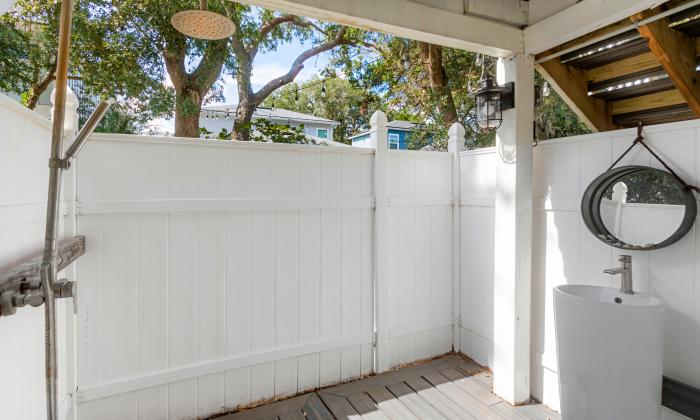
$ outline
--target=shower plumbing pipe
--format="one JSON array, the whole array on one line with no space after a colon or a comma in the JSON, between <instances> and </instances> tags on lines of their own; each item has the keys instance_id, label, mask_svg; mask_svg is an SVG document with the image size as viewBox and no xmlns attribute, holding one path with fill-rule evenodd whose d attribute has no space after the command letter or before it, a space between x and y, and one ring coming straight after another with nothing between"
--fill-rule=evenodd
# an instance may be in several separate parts
<instances>
[{"instance_id":1,"label":"shower plumbing pipe","mask_svg":"<svg viewBox=\"0 0 700 420\"><path fill-rule=\"evenodd\" d=\"M44 300L45 324L45 365L47 420L58 420L57 391L57 348L56 325L56 312L53 287L57 279L57 266L58 262L57 245L60 193L62 173L63 169L67 167L65 160L61 159L63 151L63 140L70 46L71 29L73 8L73 0L62 0L61 7L59 36L56 73L55 96L52 125L51 153L49 161L49 178L44 248L41 269L41 281Z\"/></svg>"},{"instance_id":2,"label":"shower plumbing pipe","mask_svg":"<svg viewBox=\"0 0 700 420\"><path fill-rule=\"evenodd\" d=\"M71 145L67 149L64 157L64 161L67 162L66 167L75 158L82 148L90 135L91 135L110 107L115 102L111 99L100 102L95 109L79 132Z\"/></svg>"}]
</instances>

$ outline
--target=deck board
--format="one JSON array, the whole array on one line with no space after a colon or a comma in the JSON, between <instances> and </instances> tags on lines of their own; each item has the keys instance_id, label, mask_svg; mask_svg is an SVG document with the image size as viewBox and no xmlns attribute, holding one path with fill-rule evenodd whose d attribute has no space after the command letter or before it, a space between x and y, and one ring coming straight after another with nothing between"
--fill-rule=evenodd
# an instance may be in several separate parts
<instances>
[{"instance_id":1,"label":"deck board","mask_svg":"<svg viewBox=\"0 0 700 420\"><path fill-rule=\"evenodd\" d=\"M344 419L383 420L395 419L468 420L560 420L560 415L539 404L514 407L492 393L492 378L490 372L467 358L450 354L441 358L344 384L330 387L296 397L216 418L220 420L272 419L287 420L340 420Z\"/></svg>"},{"instance_id":2,"label":"deck board","mask_svg":"<svg viewBox=\"0 0 700 420\"><path fill-rule=\"evenodd\" d=\"M347 397L348 400L358 412L363 420L390 420L390 418L366 393L362 392L363 393L354 394Z\"/></svg>"}]
</instances>

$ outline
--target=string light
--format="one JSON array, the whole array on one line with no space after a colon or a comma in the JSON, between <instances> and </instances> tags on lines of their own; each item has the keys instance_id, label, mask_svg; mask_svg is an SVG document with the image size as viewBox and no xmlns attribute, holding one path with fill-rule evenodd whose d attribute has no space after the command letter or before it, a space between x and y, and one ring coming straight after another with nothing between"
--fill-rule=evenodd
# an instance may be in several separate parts
<instances>
[{"instance_id":1,"label":"string light","mask_svg":"<svg viewBox=\"0 0 700 420\"><path fill-rule=\"evenodd\" d=\"M337 78L339 76L333 76L331 77L327 77L312 83L309 83L301 87L296 87L294 94L295 94L295 100L299 101L298 100L299 96L299 91L301 91L313 88L319 85L322 85L321 95L325 97L327 90L325 87L325 82L333 78ZM362 64L363 66L367 66L372 64L383 59L383 57L378 57L378 58ZM289 97L292 92L284 94L280 94L277 98ZM359 53L349 58L352 58L359 55ZM273 96L273 102L275 99Z\"/></svg>"}]
</instances>

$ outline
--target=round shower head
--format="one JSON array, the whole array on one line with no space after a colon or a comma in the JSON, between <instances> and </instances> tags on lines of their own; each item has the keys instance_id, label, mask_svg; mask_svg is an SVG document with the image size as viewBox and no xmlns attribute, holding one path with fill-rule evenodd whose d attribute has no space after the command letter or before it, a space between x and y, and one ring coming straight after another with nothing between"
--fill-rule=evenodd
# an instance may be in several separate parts
<instances>
[{"instance_id":1,"label":"round shower head","mask_svg":"<svg viewBox=\"0 0 700 420\"><path fill-rule=\"evenodd\" d=\"M176 30L188 36L195 38L209 40L214 40L223 39L232 36L235 32L235 27L232 21L228 18L217 13L205 10L188 10L174 14L171 19L171 23Z\"/></svg>"}]
</instances>

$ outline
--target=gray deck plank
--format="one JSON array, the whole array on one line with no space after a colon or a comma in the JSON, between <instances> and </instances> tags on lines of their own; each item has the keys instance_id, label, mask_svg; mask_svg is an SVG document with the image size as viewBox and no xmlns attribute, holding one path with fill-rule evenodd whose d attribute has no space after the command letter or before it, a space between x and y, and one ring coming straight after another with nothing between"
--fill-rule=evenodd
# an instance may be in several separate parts
<instances>
[{"instance_id":1,"label":"gray deck plank","mask_svg":"<svg viewBox=\"0 0 700 420\"><path fill-rule=\"evenodd\" d=\"M419 395L414 392L410 387L403 382L401 382L387 386L388 390L394 395L415 414L421 419L442 420L448 420L439 410L434 407L427 401Z\"/></svg>"},{"instance_id":2,"label":"gray deck plank","mask_svg":"<svg viewBox=\"0 0 700 420\"><path fill-rule=\"evenodd\" d=\"M516 408L511 405L505 401L501 402L490 406L490 409L497 413L507 420L531 420L530 418Z\"/></svg>"},{"instance_id":3,"label":"gray deck plank","mask_svg":"<svg viewBox=\"0 0 700 420\"><path fill-rule=\"evenodd\" d=\"M318 394L335 418L339 419L343 419L347 418L351 416L356 416L359 414L346 398L332 394L322 392L318 392Z\"/></svg>"},{"instance_id":4,"label":"gray deck plank","mask_svg":"<svg viewBox=\"0 0 700 420\"><path fill-rule=\"evenodd\" d=\"M482 403L470 394L461 388L437 371L426 372L422 375L427 381L461 407L467 410L470 414L474 415L481 420L503 420L498 414L490 410L487 405Z\"/></svg>"},{"instance_id":5,"label":"gray deck plank","mask_svg":"<svg viewBox=\"0 0 700 420\"><path fill-rule=\"evenodd\" d=\"M346 396L362 392L369 386L384 386L402 381L407 377L415 377L425 370L442 369L447 369L454 365L441 359L436 360L405 368L390 371L383 373L358 381L348 383L325 389L324 392L330 393L341 396Z\"/></svg>"},{"instance_id":6,"label":"gray deck plank","mask_svg":"<svg viewBox=\"0 0 700 420\"><path fill-rule=\"evenodd\" d=\"M346 399L350 402L360 415L363 420L390 420L390 418L365 392L349 395Z\"/></svg>"},{"instance_id":7,"label":"gray deck plank","mask_svg":"<svg viewBox=\"0 0 700 420\"><path fill-rule=\"evenodd\" d=\"M530 420L561 420L561 416L557 413L547 408L541 404L528 404L530 405L517 406L516 409L520 412L527 416Z\"/></svg>"},{"instance_id":8,"label":"gray deck plank","mask_svg":"<svg viewBox=\"0 0 700 420\"><path fill-rule=\"evenodd\" d=\"M388 372L368 378L310 393L304 395L219 417L218 420L259 420L263 419L286 420L321 420L346 419L351 416L365 420L453 420L561 420L560 415L540 404L536 404L514 407L492 393L492 373L468 359L457 355L449 355L444 357L409 367Z\"/></svg>"},{"instance_id":9,"label":"gray deck plank","mask_svg":"<svg viewBox=\"0 0 700 420\"><path fill-rule=\"evenodd\" d=\"M279 416L279 420L306 420L306 418L304 414L301 410L297 410L284 413Z\"/></svg>"},{"instance_id":10,"label":"gray deck plank","mask_svg":"<svg viewBox=\"0 0 700 420\"><path fill-rule=\"evenodd\" d=\"M449 419L458 420L465 420L467 419L480 420L479 418L471 414L433 386L422 378L413 378L406 381L407 385L412 388L415 392L436 408L445 416Z\"/></svg>"},{"instance_id":11,"label":"gray deck plank","mask_svg":"<svg viewBox=\"0 0 700 420\"><path fill-rule=\"evenodd\" d=\"M449 379L459 387L473 396L484 405L489 406L504 401L502 399L487 389L474 378L472 376L468 376L454 368L443 370L439 372Z\"/></svg>"},{"instance_id":12,"label":"gray deck plank","mask_svg":"<svg viewBox=\"0 0 700 420\"><path fill-rule=\"evenodd\" d=\"M314 393L304 406L303 410L306 415L307 419L312 420L334 420L333 416L320 399L317 394Z\"/></svg>"},{"instance_id":13,"label":"gray deck plank","mask_svg":"<svg viewBox=\"0 0 700 420\"><path fill-rule=\"evenodd\" d=\"M371 386L366 391L371 398L373 399L386 415L392 419L404 419L408 420L413 419L418 420L418 417L407 407L400 401L393 396L387 389L382 386Z\"/></svg>"}]
</instances>

